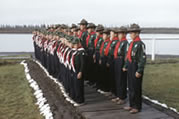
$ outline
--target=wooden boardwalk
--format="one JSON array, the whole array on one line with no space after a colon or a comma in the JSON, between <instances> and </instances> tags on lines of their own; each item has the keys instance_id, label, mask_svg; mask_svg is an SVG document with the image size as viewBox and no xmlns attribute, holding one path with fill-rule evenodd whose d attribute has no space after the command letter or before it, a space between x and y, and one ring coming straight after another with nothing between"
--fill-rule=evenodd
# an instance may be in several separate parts
<instances>
[{"instance_id":1,"label":"wooden boardwalk","mask_svg":"<svg viewBox=\"0 0 179 119\"><path fill-rule=\"evenodd\" d=\"M83 116L87 119L174 119L174 118L169 116L163 112L159 111L151 106L144 103L143 104L143 111L137 114L131 114L123 109L124 106L128 104L122 105L118 105L112 102L110 97L105 97L105 96L99 93L93 88L85 84L85 96L86 104L77 108L79 112L81 112Z\"/></svg>"}]
</instances>

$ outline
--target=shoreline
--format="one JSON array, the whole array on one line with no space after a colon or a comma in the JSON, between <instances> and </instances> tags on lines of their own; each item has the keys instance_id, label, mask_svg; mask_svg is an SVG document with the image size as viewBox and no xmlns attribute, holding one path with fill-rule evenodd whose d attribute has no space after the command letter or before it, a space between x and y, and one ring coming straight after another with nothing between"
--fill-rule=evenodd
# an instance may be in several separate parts
<instances>
[{"instance_id":1,"label":"shoreline","mask_svg":"<svg viewBox=\"0 0 179 119\"><path fill-rule=\"evenodd\" d=\"M151 27L143 27L140 29L142 29L141 33L146 34L179 34L179 28L174 28L170 27L172 28L166 27L155 27L157 28ZM30 29L22 28L18 29L12 28L6 29L8 28L0 28L0 34L32 34L32 31L36 29Z\"/></svg>"}]
</instances>

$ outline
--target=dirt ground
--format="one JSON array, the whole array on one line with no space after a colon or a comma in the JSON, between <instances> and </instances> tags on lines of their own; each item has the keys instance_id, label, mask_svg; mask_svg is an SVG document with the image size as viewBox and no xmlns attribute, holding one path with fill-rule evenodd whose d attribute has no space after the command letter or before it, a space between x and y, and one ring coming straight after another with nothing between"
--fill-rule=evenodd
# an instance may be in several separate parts
<instances>
[{"instance_id":1,"label":"dirt ground","mask_svg":"<svg viewBox=\"0 0 179 119\"><path fill-rule=\"evenodd\" d=\"M84 119L80 113L78 112L77 112L76 108L71 105L71 104L66 101L65 100L61 92L59 87L53 80L48 77L47 76L43 70L41 69L39 65L34 62L30 60L26 61L28 65L30 72L31 77L36 81L41 89L42 89L43 93L47 100L50 106L52 113L53 111L54 119Z\"/></svg>"}]
</instances>

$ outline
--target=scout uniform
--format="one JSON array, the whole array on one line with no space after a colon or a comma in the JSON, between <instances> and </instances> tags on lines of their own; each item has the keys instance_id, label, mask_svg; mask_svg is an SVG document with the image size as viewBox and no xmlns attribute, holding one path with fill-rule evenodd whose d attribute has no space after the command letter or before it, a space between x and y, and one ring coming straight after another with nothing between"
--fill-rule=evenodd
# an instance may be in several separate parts
<instances>
[{"instance_id":1,"label":"scout uniform","mask_svg":"<svg viewBox=\"0 0 179 119\"><path fill-rule=\"evenodd\" d=\"M114 75L114 56L113 56L115 45L116 47L116 44L119 40L117 36L114 36L110 41L106 49L106 54L104 55L106 55L108 59L107 63L109 64L109 71L110 85L109 83L110 87L111 92L115 93L116 95L116 89ZM117 34L117 30L118 29L115 28L111 29L111 32L115 32L113 33Z\"/></svg>"},{"instance_id":2,"label":"scout uniform","mask_svg":"<svg viewBox=\"0 0 179 119\"><path fill-rule=\"evenodd\" d=\"M85 48L86 50L86 40L87 34L88 34L86 29L84 29L80 31L79 38L81 39L81 43L84 49ZM80 23L79 24L79 25L83 25L87 26L88 24L88 22L84 19L82 19Z\"/></svg>"},{"instance_id":3,"label":"scout uniform","mask_svg":"<svg viewBox=\"0 0 179 119\"><path fill-rule=\"evenodd\" d=\"M90 85L94 84L95 82L94 78L95 80L93 73L94 75L94 64L93 60L94 46L94 42L96 35L95 31L92 30L95 30L96 27L95 24L91 23L90 22L87 26L87 30L89 31L90 29L91 31L90 33L88 32L88 35L86 39L86 54L87 52L86 58L86 62L88 62L86 65L86 73L87 71L86 76L89 81L90 81Z\"/></svg>"},{"instance_id":4,"label":"scout uniform","mask_svg":"<svg viewBox=\"0 0 179 119\"><path fill-rule=\"evenodd\" d=\"M116 89L116 96L118 100L115 100L119 102L117 103L120 104L124 103L124 101L122 102L121 100L125 100L127 97L127 72L123 72L122 68L124 67L125 59L127 51L128 46L128 42L126 38L127 37L124 37L117 42L114 50L114 69ZM122 33L126 34L127 32L127 28L126 28L122 26L123 27L120 27L117 31L118 33Z\"/></svg>"},{"instance_id":5,"label":"scout uniform","mask_svg":"<svg viewBox=\"0 0 179 119\"><path fill-rule=\"evenodd\" d=\"M85 52L84 48L78 48L76 53L72 56L72 61L74 73L75 91L75 101L79 104L80 104L84 103L85 99L84 98L84 79L83 77L85 60L84 59ZM77 38L73 40L73 44L79 44L80 40ZM77 76L79 72L82 72L82 76L79 80L77 77Z\"/></svg>"},{"instance_id":6,"label":"scout uniform","mask_svg":"<svg viewBox=\"0 0 179 119\"><path fill-rule=\"evenodd\" d=\"M100 48L103 41L102 34L102 33L104 29L104 27L103 26L99 24L96 29L97 30L95 31L99 33L97 37L96 35L96 39L94 41L94 48L95 48L93 57L95 65L94 66L94 74L92 75L96 76L94 78L96 79L94 79L96 82L96 88L98 88L102 87L100 82L100 78L101 78L103 72L101 72L101 71L99 63L100 55Z\"/></svg>"},{"instance_id":7,"label":"scout uniform","mask_svg":"<svg viewBox=\"0 0 179 119\"><path fill-rule=\"evenodd\" d=\"M110 39L109 38L107 39L101 44L100 51L100 57L101 65L100 63L101 70L103 73L103 74L100 81L101 82L101 86L103 87L99 88L106 92L109 92L110 91L110 87L109 82L110 84L109 73L109 67L106 66L107 62L108 59L106 53L107 55L107 51L106 49L109 43L110 43ZM110 31L109 29L104 29L103 34L105 34L109 35Z\"/></svg>"},{"instance_id":8,"label":"scout uniform","mask_svg":"<svg viewBox=\"0 0 179 119\"><path fill-rule=\"evenodd\" d=\"M129 98L130 108L132 108L131 113L136 113L141 110L142 106L142 82L144 70L144 68L146 61L145 45L141 40L139 36L137 36L130 44L127 55L127 59L126 64L124 67L128 69L128 80L129 94ZM136 33L136 32L140 33L141 29L140 28L137 24L132 24L129 29L129 30L127 31ZM136 72L140 73L141 75L138 79L136 76Z\"/></svg>"}]
</instances>

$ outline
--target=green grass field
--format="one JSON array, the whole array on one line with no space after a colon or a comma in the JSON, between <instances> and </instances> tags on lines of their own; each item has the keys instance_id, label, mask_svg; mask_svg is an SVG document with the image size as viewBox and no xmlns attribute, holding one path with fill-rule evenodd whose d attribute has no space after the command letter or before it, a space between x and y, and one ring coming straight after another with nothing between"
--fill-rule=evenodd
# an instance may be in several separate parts
<instances>
[{"instance_id":1,"label":"green grass field","mask_svg":"<svg viewBox=\"0 0 179 119\"><path fill-rule=\"evenodd\" d=\"M143 94L153 99L159 100L160 102L165 103L169 106L176 108L179 112L179 63L171 63L166 64L160 64L146 65L146 67L143 82Z\"/></svg>"},{"instance_id":2,"label":"green grass field","mask_svg":"<svg viewBox=\"0 0 179 119\"><path fill-rule=\"evenodd\" d=\"M12 64L1 64L0 67L0 119L42 119L43 117L41 116L39 111L36 105L35 104L35 99L32 93L33 93L32 89L30 88L28 83L26 79L25 80L24 67L18 63L14 63L17 62L19 62L19 60L7 60L6 62L10 63ZM1 60L0 63L5 62L3 61Z\"/></svg>"}]
</instances>

